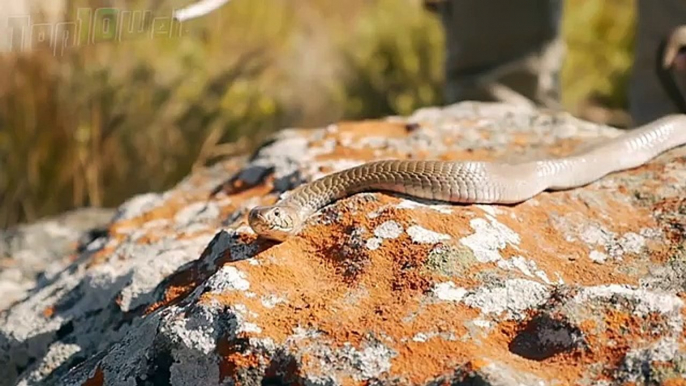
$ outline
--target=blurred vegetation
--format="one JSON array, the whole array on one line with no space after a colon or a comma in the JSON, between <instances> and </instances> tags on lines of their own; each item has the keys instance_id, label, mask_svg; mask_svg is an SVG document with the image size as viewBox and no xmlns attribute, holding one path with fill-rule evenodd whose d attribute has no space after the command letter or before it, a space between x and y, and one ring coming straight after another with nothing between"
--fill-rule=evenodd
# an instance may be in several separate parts
<instances>
[{"instance_id":1,"label":"blurred vegetation","mask_svg":"<svg viewBox=\"0 0 686 386\"><path fill-rule=\"evenodd\" d=\"M93 44L81 44L54 55L49 46L37 45L27 52L0 56L0 228L81 206L115 206L134 194L167 189L197 167L208 165L224 156L249 152L271 132L282 127L322 125L340 119L360 119L408 113L420 107L442 104L443 38L440 22L416 0L349 0L345 2L314 0L295 2L285 0L259 1L234 0L210 15L183 23L179 30L165 35L166 23L153 38L143 32L121 40L114 34L102 36ZM633 36L632 0L568 0L565 12L565 37L569 45L563 80L564 102L572 110L590 95L603 97L609 105L622 107L626 105L625 89ZM68 0L65 20L80 18L78 7L112 6L121 9L153 10L152 15L170 16L173 8L187 5L188 1L104 1ZM148 20L147 27L160 26Z\"/></svg>"},{"instance_id":2,"label":"blurred vegetation","mask_svg":"<svg viewBox=\"0 0 686 386\"><path fill-rule=\"evenodd\" d=\"M609 108L626 109L628 102L628 82L632 63L635 34L635 0L566 0L562 25L562 32L567 48L567 53L561 76L563 89L562 102L571 111L578 113L580 108L590 100Z\"/></svg>"}]
</instances>

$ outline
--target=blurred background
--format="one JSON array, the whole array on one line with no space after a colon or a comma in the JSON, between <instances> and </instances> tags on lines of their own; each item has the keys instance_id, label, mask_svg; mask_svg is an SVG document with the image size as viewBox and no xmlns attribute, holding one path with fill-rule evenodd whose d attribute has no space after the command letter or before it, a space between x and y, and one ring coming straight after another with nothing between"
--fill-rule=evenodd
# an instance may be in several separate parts
<instances>
[{"instance_id":1,"label":"blurred background","mask_svg":"<svg viewBox=\"0 0 686 386\"><path fill-rule=\"evenodd\" d=\"M427 9L421 0L356 0L338 1L234 0L206 16L176 24L170 20L173 9L188 5L190 1L109 1L45 0L40 12L32 15L31 23L83 20L87 23L112 23L117 17L106 13L88 14L99 5L133 11L130 17L140 17L142 29L130 32L111 27L112 35L103 34L83 43L53 48L39 27L35 28L30 49L20 50L5 46L0 58L0 229L83 206L114 207L136 193L167 190L193 170L229 156L248 153L272 132L284 127L313 127L339 120L377 118L394 114L408 114L420 107L443 104L444 33L438 16ZM562 74L562 102L565 109L576 115L621 126L627 109L627 90L634 38L634 0L565 0L562 27L566 51ZM22 14L21 0L3 1L3 7L15 7L14 14Z\"/></svg>"}]
</instances>

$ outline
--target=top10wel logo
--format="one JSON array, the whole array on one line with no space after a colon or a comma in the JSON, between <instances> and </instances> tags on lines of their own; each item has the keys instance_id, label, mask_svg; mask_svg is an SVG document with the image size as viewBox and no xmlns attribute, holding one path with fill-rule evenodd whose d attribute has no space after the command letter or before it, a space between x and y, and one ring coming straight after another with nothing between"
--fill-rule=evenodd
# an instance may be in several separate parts
<instances>
[{"instance_id":1,"label":"top10wel logo","mask_svg":"<svg viewBox=\"0 0 686 386\"><path fill-rule=\"evenodd\" d=\"M4 27L0 18L0 39L5 40L0 46L0 51L28 51L48 46L55 55L61 55L73 47L98 43L107 41L114 42L145 38L169 38L183 36L182 22L171 16L158 16L152 17L152 11L134 10L121 10L114 8L77 8L75 20L49 23L32 23L31 15L11 16L7 17L7 22Z\"/></svg>"}]
</instances>

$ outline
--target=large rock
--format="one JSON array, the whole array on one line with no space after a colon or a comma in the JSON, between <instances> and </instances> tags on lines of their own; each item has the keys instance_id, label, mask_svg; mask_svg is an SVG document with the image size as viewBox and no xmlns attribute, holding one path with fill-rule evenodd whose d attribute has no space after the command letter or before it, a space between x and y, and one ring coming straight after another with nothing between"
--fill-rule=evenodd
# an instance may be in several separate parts
<instances>
[{"instance_id":1,"label":"large rock","mask_svg":"<svg viewBox=\"0 0 686 386\"><path fill-rule=\"evenodd\" d=\"M80 246L89 242L106 230L106 225L114 213L112 209L98 208L82 208L59 215L43 219L30 224L20 225L0 232L0 296L0 312L27 295L29 290L36 286L38 282L46 282L62 272L78 255Z\"/></svg>"},{"instance_id":2,"label":"large rock","mask_svg":"<svg viewBox=\"0 0 686 386\"><path fill-rule=\"evenodd\" d=\"M328 172L380 157L513 160L562 155L622 133L618 130L581 121L564 114L530 111L494 104L463 103L443 108L422 109L410 117L362 122L345 122L313 130L286 129L249 159L232 159L188 177L167 193L136 196L120 207L106 233L90 242L65 270L30 290L30 296L5 311L0 324L0 383L27 385L276 385L398 385L479 384L484 385L665 384L686 375L683 292L686 281L686 148L673 149L640 168L613 174L580 189L545 193L518 205L450 205L383 193L358 194L333 204L311 219L301 234L278 244L257 238L246 224L246 212L255 205L273 202L280 192ZM228 178L224 191L212 196L211 191Z\"/></svg>"}]
</instances>

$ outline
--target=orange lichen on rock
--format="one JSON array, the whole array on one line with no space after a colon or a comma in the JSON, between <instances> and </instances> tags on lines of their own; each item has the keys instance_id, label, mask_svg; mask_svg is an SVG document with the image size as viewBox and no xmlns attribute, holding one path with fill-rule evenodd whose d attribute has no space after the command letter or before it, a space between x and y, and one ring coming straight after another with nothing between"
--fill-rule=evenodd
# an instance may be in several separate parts
<instances>
[{"instance_id":1,"label":"orange lichen on rock","mask_svg":"<svg viewBox=\"0 0 686 386\"><path fill-rule=\"evenodd\" d=\"M251 311L244 320L259 326L259 332L242 333L248 337L268 337L278 345L288 345L296 328L311 329L318 332L320 341L333 349L341 349L347 345L360 348L372 337L380 339L395 353L390 360L387 375L417 384L437 379L456 367L478 371L488 363L506 363L515 371L522 371L546 380L573 383L597 361L616 366L628 350L628 339L643 334L636 318L621 312L609 312L603 327L590 320L581 321L580 328L586 335L591 351L576 349L536 361L514 354L509 346L526 323L507 319L478 337L466 325L484 317L479 309L459 302L432 301L431 293L434 284L447 280L466 291L483 285L479 276L499 269L498 261L464 264L458 276L427 268L427 261L437 243L416 243L405 231L390 239L381 239L379 247L369 248L367 243L383 223L390 221L403 230L416 225L451 238L437 245L459 246L460 240L473 234L470 222L485 215L473 206L455 206L447 213L440 213L430 208L399 209L402 199L392 194L379 193L367 198L353 197L343 199L310 221L299 235L267 248L255 256L257 264L245 261L231 262L231 266L245 275L250 284L249 292L234 290L200 295L200 304L218 303L231 307L239 306ZM496 213L487 218L519 235L519 242L500 246L501 261L524 257L549 277L585 287L607 283L637 285L639 278L617 268L635 258L631 253L623 254L622 262L599 264L586 257L595 249L586 243L575 240L550 221L551 213L573 213L580 218L594 218L596 226L619 235L657 226L649 208L635 206L602 193L598 188L588 187L589 192L596 193L603 203L601 208L573 198L568 192L543 193L535 199L537 205L495 206ZM341 124L308 146L318 147L328 140L335 139L335 147L314 157L319 162L341 159L368 161L376 158L405 157L405 153L389 148L346 147L345 143L371 137L400 138L414 132L397 123L366 122ZM265 358L220 349L222 378L235 375L240 369L256 368ZM191 290L190 283L198 283L198 275L191 275L177 284L170 284L159 307L184 296ZM470 149L465 152L435 154L442 159L473 159L477 151L486 160L494 154L488 149ZM565 155L574 151L581 141L567 138L548 148L550 154ZM317 358L306 355L300 360L299 371L316 373L320 364ZM262 189L257 186L230 196L236 205ZM613 335L616 329L628 328L629 336ZM273 305L265 301L269 296L281 299ZM530 140L530 135L520 134L522 144ZM319 172L333 172L332 166L325 166ZM609 341L624 343L605 348ZM342 376L341 382L348 383L352 379ZM526 278L522 273L508 276Z\"/></svg>"},{"instance_id":2,"label":"orange lichen on rock","mask_svg":"<svg viewBox=\"0 0 686 386\"><path fill-rule=\"evenodd\" d=\"M316 329L331 348L349 344L358 347L371 336L384 336L397 354L392 358L389 376L397 375L414 384L424 383L458 367L473 365L472 359L486 352L489 359L507 363L514 368L547 379L573 383L590 366L600 360L615 366L626 352L626 347L614 347L605 351L586 353L576 351L536 362L516 356L507 348L515 332L499 330L480 340L458 339L468 334L466 323L479 317L479 310L460 304L425 302L431 286L446 276L424 269L433 244L415 244L405 232L385 243L372 251L363 244L383 222L392 221L404 229L412 225L421 225L457 240L470 234L469 221L478 214L472 207L456 208L448 215L429 209L416 208L411 211L397 208L401 200L393 195L376 194L373 200L346 198L321 213L322 219L310 221L301 234L271 248L255 257L264 263L257 265L241 262L232 264L250 279L252 292L259 296L250 298L239 292L204 296L204 301L217 300L226 305L241 304L253 311L261 332L254 336L267 336L284 345L295 326ZM583 217L600 219L598 223L619 234L657 225L647 209L631 207L625 202L606 197L607 206L602 208L591 207L559 193L544 193L536 206L496 207L500 214L494 218L521 236L517 246L506 245L501 252L505 261L518 255L525 255L546 273L556 274L566 282L584 285L611 283L636 285L638 278L617 270L618 264L599 265L582 257L588 255L589 247L583 243L570 241L548 221L551 212L576 213ZM472 265L459 277L452 277L458 287L472 288L480 285L475 274L496 268L494 263ZM287 288L286 302L267 309L258 298L276 292L279 288ZM455 335L457 340L448 340L440 336L414 341L412 336L423 332ZM554 247L548 251L541 249L542 241ZM600 339L598 345L606 344L611 339ZM316 366L312 359L302 365ZM608 333L622 324L607 327ZM552 196L563 196L561 201Z\"/></svg>"},{"instance_id":3,"label":"orange lichen on rock","mask_svg":"<svg viewBox=\"0 0 686 386\"><path fill-rule=\"evenodd\" d=\"M48 307L46 307L43 311L43 316L47 318L49 318L53 316L55 312L55 308L52 306Z\"/></svg>"},{"instance_id":4,"label":"orange lichen on rock","mask_svg":"<svg viewBox=\"0 0 686 386\"><path fill-rule=\"evenodd\" d=\"M272 204L302 180L375 159L509 160L568 155L595 140L613 137L617 132L567 117L503 108L493 117L478 113L497 107L466 104L446 112L430 109L412 117L333 124L321 129L287 129L248 159L231 160L197 172L166 193L141 195L124 204L106 232L71 263L70 270L45 280L44 287L7 313L7 326L0 327L12 358L29 358L37 363L11 362L26 379L81 350L78 355L88 359L60 379L65 384L88 384L146 382L170 384L268 384L413 385L479 382L493 384L640 384L644 379L657 384L678 384L686 339L683 280L686 203L682 193L686 183L670 162L681 165L683 156L665 156L642 167L612 175L577 189L542 193L522 203L510 205L461 205L423 200L387 192L357 194L328 205L307 220L302 230L281 243L262 239L248 227L247 216L252 206ZM81 341L94 335L103 341ZM555 130L562 123L571 130Z\"/></svg>"},{"instance_id":5,"label":"orange lichen on rock","mask_svg":"<svg viewBox=\"0 0 686 386\"><path fill-rule=\"evenodd\" d=\"M82 385L83 386L101 386L105 385L105 379L104 374L101 368L97 367L92 377L88 378Z\"/></svg>"},{"instance_id":6,"label":"orange lichen on rock","mask_svg":"<svg viewBox=\"0 0 686 386\"><path fill-rule=\"evenodd\" d=\"M354 142L368 138L370 134L384 138L404 138L412 131L408 129L408 125L403 122L396 122L381 120L368 120L364 121L342 121L336 124L333 132L336 135L328 138L339 138L343 137L347 140ZM329 131L328 135L332 135Z\"/></svg>"}]
</instances>

